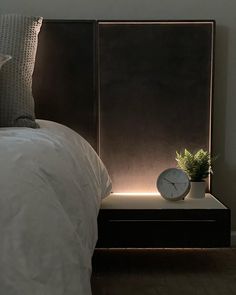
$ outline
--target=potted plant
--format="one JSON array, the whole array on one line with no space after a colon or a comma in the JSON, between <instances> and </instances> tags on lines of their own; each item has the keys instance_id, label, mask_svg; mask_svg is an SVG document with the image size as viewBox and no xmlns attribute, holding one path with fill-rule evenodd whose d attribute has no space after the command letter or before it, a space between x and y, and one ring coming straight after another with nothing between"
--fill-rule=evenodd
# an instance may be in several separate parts
<instances>
[{"instance_id":1,"label":"potted plant","mask_svg":"<svg viewBox=\"0 0 236 295\"><path fill-rule=\"evenodd\" d=\"M180 153L176 152L176 156L177 166L185 172L188 176L190 180L191 186L191 188L188 196L191 198L201 198L205 197L205 191L206 187L205 180L209 175L212 171L211 165L213 159L212 159L210 154L202 149L198 150L196 153L192 153L186 149L185 149L183 153Z\"/></svg>"}]
</instances>

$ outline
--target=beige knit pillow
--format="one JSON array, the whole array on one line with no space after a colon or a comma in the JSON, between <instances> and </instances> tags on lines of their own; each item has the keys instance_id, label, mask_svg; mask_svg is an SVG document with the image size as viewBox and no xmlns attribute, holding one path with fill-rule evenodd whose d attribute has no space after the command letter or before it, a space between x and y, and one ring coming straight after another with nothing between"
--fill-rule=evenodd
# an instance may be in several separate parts
<instances>
[{"instance_id":1,"label":"beige knit pillow","mask_svg":"<svg viewBox=\"0 0 236 295\"><path fill-rule=\"evenodd\" d=\"M32 94L32 75L34 67L35 58L37 47L38 35L42 22L42 17L31 17L13 14L9 14L7 15L0 15L0 52L4 54L10 54L13 58L1 69L0 76L0 127L12 127L16 126L21 127L28 127L37 128L38 126L35 121L34 106L34 102Z\"/></svg>"}]
</instances>

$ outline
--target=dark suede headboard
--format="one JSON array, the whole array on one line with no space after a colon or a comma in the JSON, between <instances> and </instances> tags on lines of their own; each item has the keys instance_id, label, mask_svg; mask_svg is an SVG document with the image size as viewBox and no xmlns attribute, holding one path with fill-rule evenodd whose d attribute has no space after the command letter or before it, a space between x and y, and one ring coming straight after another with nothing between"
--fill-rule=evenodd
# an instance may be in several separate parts
<instances>
[{"instance_id":1,"label":"dark suede headboard","mask_svg":"<svg viewBox=\"0 0 236 295\"><path fill-rule=\"evenodd\" d=\"M156 192L155 179L163 169L176 166L175 151L182 151L185 147L194 150L201 148L211 151L211 113L213 86L214 32L215 21L84 21L57 21L44 21L40 34L33 83L33 93L35 98L37 118L53 120L71 127L87 139L98 152L106 165L112 178L114 192Z\"/></svg>"},{"instance_id":2,"label":"dark suede headboard","mask_svg":"<svg viewBox=\"0 0 236 295\"><path fill-rule=\"evenodd\" d=\"M58 122L68 126L78 132L90 142L93 147L97 150L97 136L98 104L96 86L96 47L95 43L96 31L96 21L48 20L44 21L39 36L39 40L33 79L33 93L35 100L36 117L50 120Z\"/></svg>"}]
</instances>

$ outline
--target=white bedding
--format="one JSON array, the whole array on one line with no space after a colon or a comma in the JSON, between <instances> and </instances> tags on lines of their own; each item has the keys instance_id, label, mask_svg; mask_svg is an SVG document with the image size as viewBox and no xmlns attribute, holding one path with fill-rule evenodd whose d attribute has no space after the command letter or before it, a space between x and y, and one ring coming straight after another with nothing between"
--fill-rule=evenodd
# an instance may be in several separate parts
<instances>
[{"instance_id":1,"label":"white bedding","mask_svg":"<svg viewBox=\"0 0 236 295\"><path fill-rule=\"evenodd\" d=\"M111 187L110 179L104 166L92 148L84 139L67 127L53 122L38 120L41 129L19 128L0 128L0 295L86 295L91 294L90 284L91 266L91 258L97 238L97 216L102 198L109 194Z\"/></svg>"}]
</instances>

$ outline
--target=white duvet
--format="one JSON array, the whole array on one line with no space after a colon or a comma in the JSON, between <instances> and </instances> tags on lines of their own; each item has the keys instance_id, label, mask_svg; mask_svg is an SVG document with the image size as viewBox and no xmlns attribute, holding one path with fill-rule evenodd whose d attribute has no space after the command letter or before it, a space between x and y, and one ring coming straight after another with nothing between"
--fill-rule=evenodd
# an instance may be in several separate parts
<instances>
[{"instance_id":1,"label":"white duvet","mask_svg":"<svg viewBox=\"0 0 236 295\"><path fill-rule=\"evenodd\" d=\"M38 120L41 129L19 128L0 128L0 295L86 295L91 294L90 282L91 268L91 258L97 238L97 216L102 198L109 194L111 187L110 179L104 166L90 145L81 137L70 129L62 125L48 121Z\"/></svg>"}]
</instances>

